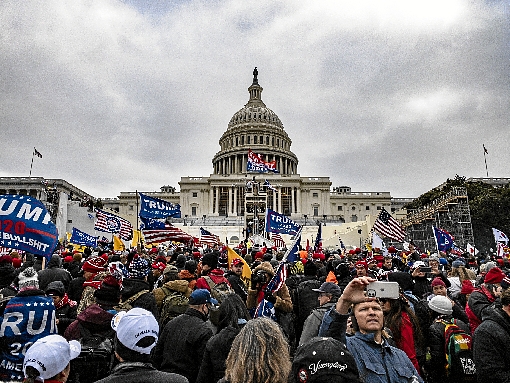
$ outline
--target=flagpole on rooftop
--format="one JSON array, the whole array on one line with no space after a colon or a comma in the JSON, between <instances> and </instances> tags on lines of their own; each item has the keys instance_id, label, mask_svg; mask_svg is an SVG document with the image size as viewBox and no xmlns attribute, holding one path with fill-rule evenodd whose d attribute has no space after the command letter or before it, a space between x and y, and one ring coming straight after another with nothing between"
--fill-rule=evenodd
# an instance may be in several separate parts
<instances>
[{"instance_id":1,"label":"flagpole on rooftop","mask_svg":"<svg viewBox=\"0 0 510 383\"><path fill-rule=\"evenodd\" d=\"M31 178L31 176L33 165L35 153L35 146L34 149L32 156L31 165L30 169L29 178Z\"/></svg>"},{"instance_id":2,"label":"flagpole on rooftop","mask_svg":"<svg viewBox=\"0 0 510 383\"><path fill-rule=\"evenodd\" d=\"M488 170L486 158L486 154L488 154L487 148L486 150L484 143L483 145L484 153L484 158L486 170L487 179L488 177L489 179Z\"/></svg>"}]
</instances>

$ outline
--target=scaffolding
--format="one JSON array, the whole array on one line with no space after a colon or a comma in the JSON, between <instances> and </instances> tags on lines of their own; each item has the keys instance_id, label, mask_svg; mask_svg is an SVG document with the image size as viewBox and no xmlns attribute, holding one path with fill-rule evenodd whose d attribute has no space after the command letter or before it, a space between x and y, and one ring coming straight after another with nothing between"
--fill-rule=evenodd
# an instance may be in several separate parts
<instances>
[{"instance_id":1,"label":"scaffolding","mask_svg":"<svg viewBox=\"0 0 510 383\"><path fill-rule=\"evenodd\" d=\"M474 239L470 213L468 197L466 188L462 187L453 187L452 190L436 199L428 205L414 211L408 213L406 217L402 222L408 235L419 248L424 251L428 250L434 253L436 246L432 226L445 230L454 236L456 245L462 249L466 249L468 243L474 246Z\"/></svg>"}]
</instances>

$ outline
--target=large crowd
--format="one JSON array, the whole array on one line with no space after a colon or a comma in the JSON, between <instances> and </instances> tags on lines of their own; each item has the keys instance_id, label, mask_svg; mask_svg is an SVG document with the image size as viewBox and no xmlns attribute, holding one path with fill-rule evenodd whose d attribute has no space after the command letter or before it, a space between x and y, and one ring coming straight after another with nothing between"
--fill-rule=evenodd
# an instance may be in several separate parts
<instances>
[{"instance_id":1,"label":"large crowd","mask_svg":"<svg viewBox=\"0 0 510 383\"><path fill-rule=\"evenodd\" d=\"M312 253L301 249L297 262L285 263L286 272L280 273L284 252L269 248L249 248L243 243L235 249L237 255L228 257L228 248L217 245L206 250L172 246L117 252L104 248L76 250L70 247L52 255L50 259L16 251L0 256L0 382L68 382L72 383L107 382L275 383L286 382L510 382L510 263L507 259L484 255L423 254L411 243L406 251L390 247L388 252L353 250ZM366 291L377 280L399 288L395 296L373 296ZM281 283L275 288L273 282L278 273Z\"/></svg>"}]
</instances>

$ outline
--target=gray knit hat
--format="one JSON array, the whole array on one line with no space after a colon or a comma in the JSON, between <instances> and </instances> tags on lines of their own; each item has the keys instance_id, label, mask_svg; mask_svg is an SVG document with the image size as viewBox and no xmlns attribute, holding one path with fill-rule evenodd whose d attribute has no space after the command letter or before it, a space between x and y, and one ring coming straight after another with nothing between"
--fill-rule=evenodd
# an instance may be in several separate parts
<instances>
[{"instance_id":1,"label":"gray knit hat","mask_svg":"<svg viewBox=\"0 0 510 383\"><path fill-rule=\"evenodd\" d=\"M449 298L439 295L435 295L428 303L428 307L432 310L438 313L442 314L451 315L453 311L452 306L453 308L452 303Z\"/></svg>"}]
</instances>

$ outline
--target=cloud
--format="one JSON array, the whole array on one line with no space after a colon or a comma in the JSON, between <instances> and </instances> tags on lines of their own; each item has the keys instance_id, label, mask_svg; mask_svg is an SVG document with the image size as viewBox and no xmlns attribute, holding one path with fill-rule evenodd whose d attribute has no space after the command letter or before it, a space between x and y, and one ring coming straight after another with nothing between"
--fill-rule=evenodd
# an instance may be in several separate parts
<instances>
[{"instance_id":1,"label":"cloud","mask_svg":"<svg viewBox=\"0 0 510 383\"><path fill-rule=\"evenodd\" d=\"M509 121L508 12L503 1L358 1L282 2L196 1L162 2L76 0L70 4L52 0L43 3L7 1L0 3L0 39L2 78L0 89L0 123L2 128L0 176L27 176L34 145L45 156L34 163L33 175L63 179L98 197L114 197L122 191L152 191L169 184L177 187L181 176L206 176L212 173L211 159L219 150L218 142L232 115L247 102L252 68L258 66L263 101L281 118L299 161L298 172L305 176L330 176L334 186L350 185L354 191L391 191L394 197L415 197L456 174L475 177L485 175L482 142L490 152L488 159L489 175L502 177L509 157L504 138Z\"/></svg>"}]
</instances>

